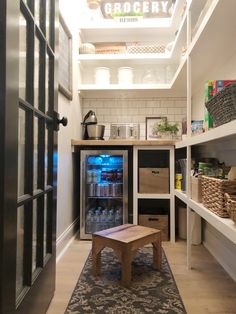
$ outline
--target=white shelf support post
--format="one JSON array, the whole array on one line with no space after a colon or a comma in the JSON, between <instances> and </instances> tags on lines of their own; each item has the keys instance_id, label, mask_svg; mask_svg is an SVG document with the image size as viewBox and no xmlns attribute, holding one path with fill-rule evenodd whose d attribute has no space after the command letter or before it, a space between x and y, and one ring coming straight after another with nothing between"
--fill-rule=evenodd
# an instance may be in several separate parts
<instances>
[{"instance_id":1,"label":"white shelf support post","mask_svg":"<svg viewBox=\"0 0 236 314\"><path fill-rule=\"evenodd\" d=\"M175 197L174 188L175 180L174 169L175 159L174 152L174 148L170 148L169 153L170 151L170 159L169 163L170 175L170 240L173 244L175 241Z\"/></svg>"},{"instance_id":2,"label":"white shelf support post","mask_svg":"<svg viewBox=\"0 0 236 314\"><path fill-rule=\"evenodd\" d=\"M187 137L191 137L191 124L192 108L191 99L192 93L191 68L191 58L189 55L187 58ZM191 42L191 13L189 10L187 17L187 46L188 48Z\"/></svg>"},{"instance_id":3,"label":"white shelf support post","mask_svg":"<svg viewBox=\"0 0 236 314\"><path fill-rule=\"evenodd\" d=\"M188 55L187 62L187 137L190 138L191 136L191 126L192 108L191 97L192 97L191 64L191 59L190 55ZM191 210L187 202L187 268L190 269L191 267L191 246L192 242L191 223ZM188 200L191 196L190 185L191 163L191 146L187 146L187 158L186 181L186 192L187 198ZM187 16L187 47L189 47L191 43L191 12L189 9Z\"/></svg>"},{"instance_id":4,"label":"white shelf support post","mask_svg":"<svg viewBox=\"0 0 236 314\"><path fill-rule=\"evenodd\" d=\"M191 209L187 203L187 268L190 269L191 269L192 265L191 259L192 247L192 232ZM186 191L187 199L190 199L191 197L191 185L190 187L191 181L190 182L191 176L191 146L188 146L187 149L187 162L186 181Z\"/></svg>"},{"instance_id":5,"label":"white shelf support post","mask_svg":"<svg viewBox=\"0 0 236 314\"><path fill-rule=\"evenodd\" d=\"M134 224L138 224L138 196L137 198L138 192L138 151L136 147L134 147L133 152L133 222Z\"/></svg>"}]
</instances>

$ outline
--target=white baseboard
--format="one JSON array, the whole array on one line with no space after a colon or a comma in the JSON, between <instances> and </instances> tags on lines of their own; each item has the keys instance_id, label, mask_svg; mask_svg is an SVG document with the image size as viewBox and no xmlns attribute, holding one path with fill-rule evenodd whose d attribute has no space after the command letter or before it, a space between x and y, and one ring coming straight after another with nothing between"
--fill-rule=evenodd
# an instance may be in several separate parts
<instances>
[{"instance_id":1,"label":"white baseboard","mask_svg":"<svg viewBox=\"0 0 236 314\"><path fill-rule=\"evenodd\" d=\"M60 262L59 261L65 253L71 244L77 236L79 231L79 217L77 217L71 225L69 225L67 229L57 238L56 243L56 263ZM76 232L73 230L77 230Z\"/></svg>"}]
</instances>

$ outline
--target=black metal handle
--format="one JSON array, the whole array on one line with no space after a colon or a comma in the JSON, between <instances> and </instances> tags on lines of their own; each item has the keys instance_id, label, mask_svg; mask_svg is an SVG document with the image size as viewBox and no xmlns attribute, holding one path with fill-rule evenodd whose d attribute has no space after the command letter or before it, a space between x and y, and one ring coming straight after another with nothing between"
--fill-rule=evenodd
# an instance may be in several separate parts
<instances>
[{"instance_id":1,"label":"black metal handle","mask_svg":"<svg viewBox=\"0 0 236 314\"><path fill-rule=\"evenodd\" d=\"M67 117L63 117L60 119L58 119L58 124L60 124L60 122L63 126L67 126L68 122L68 121Z\"/></svg>"},{"instance_id":2,"label":"black metal handle","mask_svg":"<svg viewBox=\"0 0 236 314\"><path fill-rule=\"evenodd\" d=\"M59 125L62 124L63 126L67 126L68 122L68 119L65 117L63 117L60 119L59 113L54 111L53 116L53 121L54 129L55 131L59 131Z\"/></svg>"},{"instance_id":3,"label":"black metal handle","mask_svg":"<svg viewBox=\"0 0 236 314\"><path fill-rule=\"evenodd\" d=\"M149 221L159 221L159 219L157 218L148 218Z\"/></svg>"}]
</instances>

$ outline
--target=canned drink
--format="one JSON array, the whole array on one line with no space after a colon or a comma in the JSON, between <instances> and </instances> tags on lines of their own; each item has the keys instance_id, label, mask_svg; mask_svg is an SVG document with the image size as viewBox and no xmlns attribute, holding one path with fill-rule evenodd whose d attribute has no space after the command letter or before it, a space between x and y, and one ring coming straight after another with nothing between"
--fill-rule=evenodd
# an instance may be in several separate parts
<instances>
[{"instance_id":1,"label":"canned drink","mask_svg":"<svg viewBox=\"0 0 236 314\"><path fill-rule=\"evenodd\" d=\"M92 180L94 183L98 183L99 182L98 178L98 174L97 170L93 170L92 173Z\"/></svg>"},{"instance_id":2,"label":"canned drink","mask_svg":"<svg viewBox=\"0 0 236 314\"><path fill-rule=\"evenodd\" d=\"M102 170L101 174L101 178L103 181L107 179L107 171L106 170Z\"/></svg>"},{"instance_id":3,"label":"canned drink","mask_svg":"<svg viewBox=\"0 0 236 314\"><path fill-rule=\"evenodd\" d=\"M93 175L91 170L88 170L87 173L87 183L93 183Z\"/></svg>"},{"instance_id":4,"label":"canned drink","mask_svg":"<svg viewBox=\"0 0 236 314\"><path fill-rule=\"evenodd\" d=\"M108 196L113 196L112 191L113 193L113 187L112 189L113 184L108 184Z\"/></svg>"},{"instance_id":5,"label":"canned drink","mask_svg":"<svg viewBox=\"0 0 236 314\"><path fill-rule=\"evenodd\" d=\"M109 170L108 173L107 177L108 181L113 181L113 170Z\"/></svg>"},{"instance_id":6,"label":"canned drink","mask_svg":"<svg viewBox=\"0 0 236 314\"><path fill-rule=\"evenodd\" d=\"M109 196L109 191L108 184L104 184L103 187L103 196Z\"/></svg>"},{"instance_id":7,"label":"canned drink","mask_svg":"<svg viewBox=\"0 0 236 314\"><path fill-rule=\"evenodd\" d=\"M122 184L116 184L116 194L117 196L121 196L122 194Z\"/></svg>"},{"instance_id":8,"label":"canned drink","mask_svg":"<svg viewBox=\"0 0 236 314\"><path fill-rule=\"evenodd\" d=\"M100 193L100 185L98 184L96 184L96 196L101 196Z\"/></svg>"},{"instance_id":9,"label":"canned drink","mask_svg":"<svg viewBox=\"0 0 236 314\"><path fill-rule=\"evenodd\" d=\"M118 181L122 181L123 177L123 173L121 169L118 169L117 172L117 179Z\"/></svg>"},{"instance_id":10,"label":"canned drink","mask_svg":"<svg viewBox=\"0 0 236 314\"><path fill-rule=\"evenodd\" d=\"M112 184L112 196L117 196L117 184Z\"/></svg>"},{"instance_id":11,"label":"canned drink","mask_svg":"<svg viewBox=\"0 0 236 314\"><path fill-rule=\"evenodd\" d=\"M89 186L88 195L90 196L94 196L95 193L94 184L90 184Z\"/></svg>"}]
</instances>

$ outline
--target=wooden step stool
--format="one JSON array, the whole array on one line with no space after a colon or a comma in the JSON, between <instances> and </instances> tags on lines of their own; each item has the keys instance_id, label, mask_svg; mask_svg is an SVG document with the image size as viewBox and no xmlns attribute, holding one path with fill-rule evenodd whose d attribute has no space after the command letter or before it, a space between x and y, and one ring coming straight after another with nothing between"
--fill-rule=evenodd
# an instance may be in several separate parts
<instances>
[{"instance_id":1,"label":"wooden step stool","mask_svg":"<svg viewBox=\"0 0 236 314\"><path fill-rule=\"evenodd\" d=\"M161 269L161 231L156 229L146 227L138 225L126 224L116 227L97 232L92 235L92 272L94 276L97 276L99 273L101 265L101 252L105 247L109 247L113 249L117 254L120 258L121 263L122 267L122 279L121 281L123 286L129 287L131 280L131 266L132 260L137 250L147 244L152 243L153 247L153 265L154 269Z\"/></svg>"}]
</instances>

